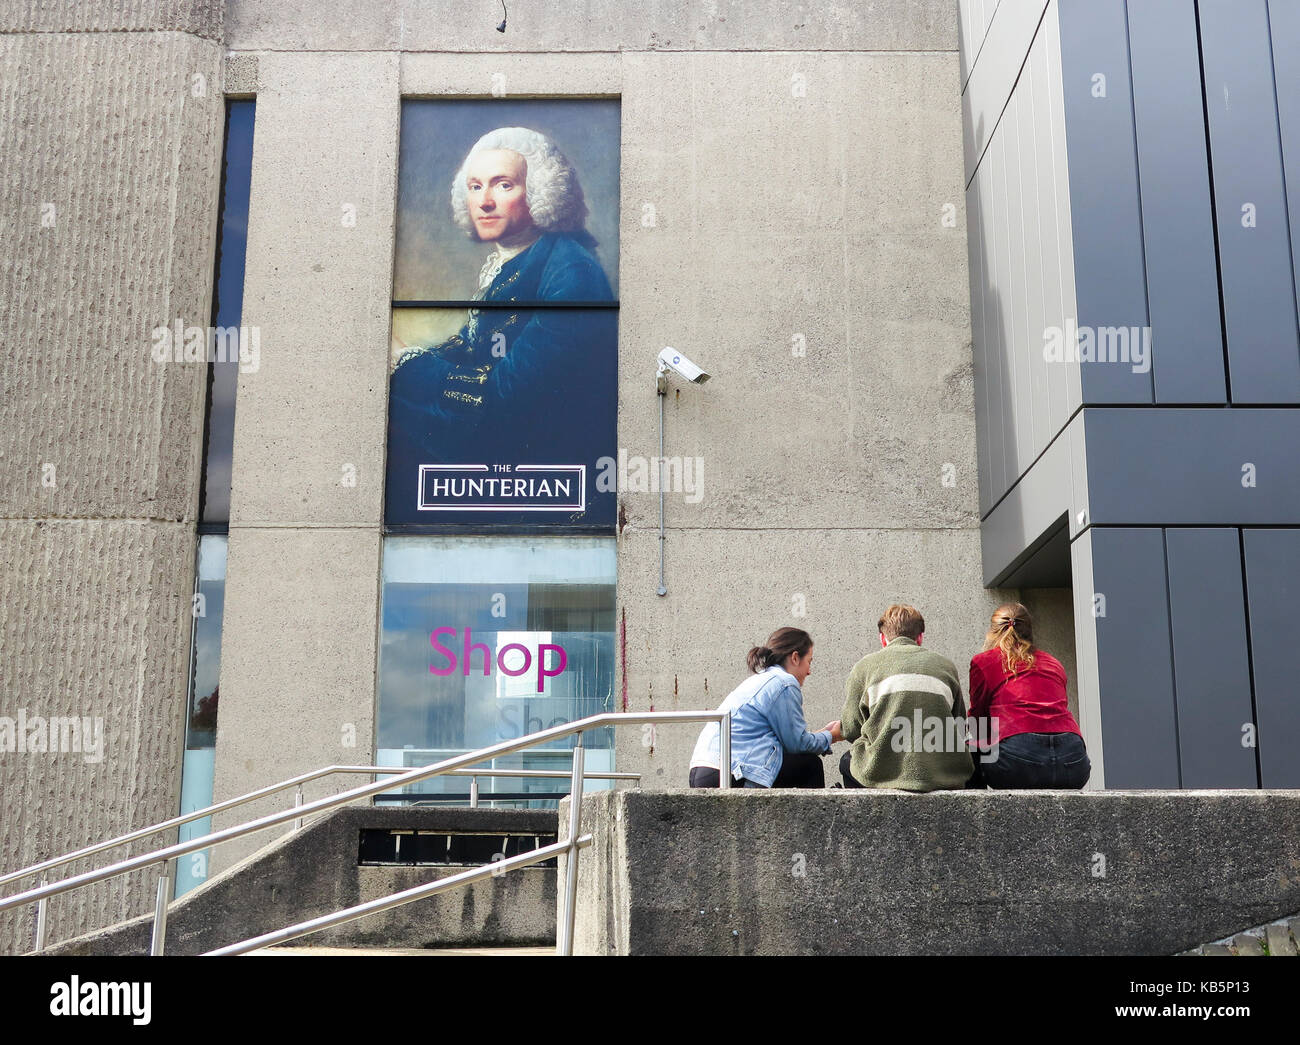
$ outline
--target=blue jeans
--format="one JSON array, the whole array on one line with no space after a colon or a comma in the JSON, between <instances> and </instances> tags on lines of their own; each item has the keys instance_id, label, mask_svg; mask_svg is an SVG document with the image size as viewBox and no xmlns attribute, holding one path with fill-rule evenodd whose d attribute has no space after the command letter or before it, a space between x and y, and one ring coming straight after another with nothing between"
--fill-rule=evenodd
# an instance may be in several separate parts
<instances>
[{"instance_id":1,"label":"blue jeans","mask_svg":"<svg viewBox=\"0 0 1300 1045\"><path fill-rule=\"evenodd\" d=\"M981 775L986 786L996 789L1081 789L1090 777L1090 762L1082 737L1073 733L1018 733L999 742L997 760L985 764L976 756L977 777Z\"/></svg>"}]
</instances>

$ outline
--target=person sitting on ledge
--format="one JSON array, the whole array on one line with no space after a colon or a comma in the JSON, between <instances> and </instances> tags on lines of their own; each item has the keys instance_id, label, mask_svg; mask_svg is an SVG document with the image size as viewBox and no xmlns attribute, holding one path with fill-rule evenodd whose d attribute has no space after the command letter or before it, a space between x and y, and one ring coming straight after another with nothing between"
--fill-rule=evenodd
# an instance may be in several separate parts
<instances>
[{"instance_id":1,"label":"person sitting on ledge","mask_svg":"<svg viewBox=\"0 0 1300 1045\"><path fill-rule=\"evenodd\" d=\"M967 747L967 724L957 668L949 659L921 647L924 636L924 617L911 605L891 605L878 620L882 649L863 657L850 672L841 723L843 737L854 745L841 759L840 768L845 788L893 788L917 792L964 788L974 769Z\"/></svg>"},{"instance_id":2,"label":"person sitting on ledge","mask_svg":"<svg viewBox=\"0 0 1300 1045\"><path fill-rule=\"evenodd\" d=\"M1001 605L993 612L983 651L970 661L971 715L977 720L979 736L990 741L989 756L980 756L972 786L1000 789L1080 789L1090 778L1090 762L1078 724L1069 710L1064 666L1053 655L1032 645L1032 622L1026 607L1019 603Z\"/></svg>"},{"instance_id":3,"label":"person sitting on ledge","mask_svg":"<svg viewBox=\"0 0 1300 1045\"><path fill-rule=\"evenodd\" d=\"M786 626L771 634L766 645L752 648L746 658L751 675L727 696L718 709L731 711L731 773L737 783L749 788L823 788L826 782L820 756L830 751L832 743L841 739L838 721L830 723L818 732L806 730L801 685L811 671L813 640L807 632ZM691 759L689 781L691 788L715 788L720 786L720 725L712 721L702 729Z\"/></svg>"}]
</instances>

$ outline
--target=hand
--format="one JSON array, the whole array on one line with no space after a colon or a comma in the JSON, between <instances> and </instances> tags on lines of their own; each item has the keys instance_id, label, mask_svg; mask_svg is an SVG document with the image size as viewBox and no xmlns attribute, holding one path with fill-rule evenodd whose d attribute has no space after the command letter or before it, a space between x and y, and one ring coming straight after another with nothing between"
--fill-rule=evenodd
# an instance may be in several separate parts
<instances>
[{"instance_id":1,"label":"hand","mask_svg":"<svg viewBox=\"0 0 1300 1045\"><path fill-rule=\"evenodd\" d=\"M843 735L841 729L841 724L840 720L836 720L827 724L822 731L830 732L832 743L844 741Z\"/></svg>"}]
</instances>

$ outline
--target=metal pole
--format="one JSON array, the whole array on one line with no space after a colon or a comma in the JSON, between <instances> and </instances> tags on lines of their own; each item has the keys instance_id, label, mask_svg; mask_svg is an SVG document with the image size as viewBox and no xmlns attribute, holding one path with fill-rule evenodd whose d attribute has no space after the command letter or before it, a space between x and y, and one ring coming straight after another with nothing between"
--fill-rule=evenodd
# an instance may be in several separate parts
<instances>
[{"instance_id":1,"label":"metal pole","mask_svg":"<svg viewBox=\"0 0 1300 1045\"><path fill-rule=\"evenodd\" d=\"M665 531L664 506L665 498L663 478L664 460L664 404L667 392L661 387L658 392L659 402L659 488L660 529L659 538L659 583L657 591L658 596L666 596L666 589L664 574L664 553Z\"/></svg>"},{"instance_id":2,"label":"metal pole","mask_svg":"<svg viewBox=\"0 0 1300 1045\"><path fill-rule=\"evenodd\" d=\"M162 863L163 875L158 879L155 911L150 952L151 956L162 956L164 952L166 930L168 897L170 882L167 872L167 863Z\"/></svg>"},{"instance_id":3,"label":"metal pole","mask_svg":"<svg viewBox=\"0 0 1300 1045\"><path fill-rule=\"evenodd\" d=\"M42 897L38 903L37 909L34 942L34 952L40 954L44 951L47 925L47 909L48 897ZM43 877L40 884L42 888L48 884L48 880Z\"/></svg>"},{"instance_id":4,"label":"metal pole","mask_svg":"<svg viewBox=\"0 0 1300 1045\"><path fill-rule=\"evenodd\" d=\"M479 780L477 776L471 777L470 796L470 808L478 808L479 804Z\"/></svg>"},{"instance_id":5,"label":"metal pole","mask_svg":"<svg viewBox=\"0 0 1300 1045\"><path fill-rule=\"evenodd\" d=\"M579 848L577 844L583 788L585 751L582 742L582 733L578 732L573 750L573 760L570 797L570 811L568 837L569 847L567 851L565 893L563 912L563 923L560 928L559 953L565 956L572 956L573 952L576 911L576 901Z\"/></svg>"},{"instance_id":6,"label":"metal pole","mask_svg":"<svg viewBox=\"0 0 1300 1045\"><path fill-rule=\"evenodd\" d=\"M729 711L722 716L720 723L720 788L726 789L732 787L731 758L731 717Z\"/></svg>"},{"instance_id":7,"label":"metal pole","mask_svg":"<svg viewBox=\"0 0 1300 1045\"><path fill-rule=\"evenodd\" d=\"M294 804L295 808L302 806L304 797L302 787L300 784L296 790ZM302 829L304 821L302 817L295 818L293 829L295 831Z\"/></svg>"}]
</instances>

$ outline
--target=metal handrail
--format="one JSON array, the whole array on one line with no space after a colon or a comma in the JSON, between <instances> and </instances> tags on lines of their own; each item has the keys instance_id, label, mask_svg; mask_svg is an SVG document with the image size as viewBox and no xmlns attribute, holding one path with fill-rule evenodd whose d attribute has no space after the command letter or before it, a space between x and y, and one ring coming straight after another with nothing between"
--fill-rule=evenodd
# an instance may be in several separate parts
<instances>
[{"instance_id":1,"label":"metal handrail","mask_svg":"<svg viewBox=\"0 0 1300 1045\"><path fill-rule=\"evenodd\" d=\"M208 952L212 956L242 954L357 919L494 875L545 860L553 853L567 852L566 871L557 946L560 955L571 956L573 952L576 912L578 853L593 841L591 834L579 836L585 757L582 735L583 729L579 728L572 752L569 822L565 840L507 860L482 865L478 868L342 910ZM650 713L649 717L681 721L718 720L720 728L720 765L729 769L720 773L719 788L731 787L730 758L730 712L720 710L710 713ZM615 715L615 726L646 720L647 716Z\"/></svg>"},{"instance_id":2,"label":"metal handrail","mask_svg":"<svg viewBox=\"0 0 1300 1045\"><path fill-rule=\"evenodd\" d=\"M127 833L39 863L0 875L0 885L61 866L79 859L224 811L296 786L298 791L295 806L301 805L302 784L336 773L396 774L404 767L333 765L304 773L156 824L140 828ZM447 775L470 777L495 776L568 778L571 774L561 771L486 769L462 769L450 771ZM584 779L640 780L640 773L588 773ZM478 789L471 780L471 807L478 806L474 800Z\"/></svg>"},{"instance_id":3,"label":"metal handrail","mask_svg":"<svg viewBox=\"0 0 1300 1045\"><path fill-rule=\"evenodd\" d=\"M205 956L237 955L282 943L371 914L377 913L512 870L542 862L571 848L568 840L548 845L518 856L487 864L327 915L207 952ZM593 842L593 836L587 834L576 841L577 848L585 848Z\"/></svg>"},{"instance_id":4,"label":"metal handrail","mask_svg":"<svg viewBox=\"0 0 1300 1045\"><path fill-rule=\"evenodd\" d=\"M576 734L579 738L573 749L573 786L570 793L578 796L570 805L574 814L581 805L582 781L588 778L582 768L585 751L581 744L581 733L606 726L645 724L660 722L719 722L720 727L731 720L729 711L601 713L429 765L397 773L385 779L188 840L65 879L0 898L0 911L15 908L157 863L164 865L171 859L315 813L328 811L400 786L416 783L504 755ZM720 765L730 766L730 728L720 728ZM570 840L571 857L570 892L576 889L576 845ZM721 772L720 787L730 788L731 773ZM577 826L572 815L568 839L575 839ZM155 918L165 919L166 905L159 903ZM573 912L570 904L566 904L571 922Z\"/></svg>"}]
</instances>

